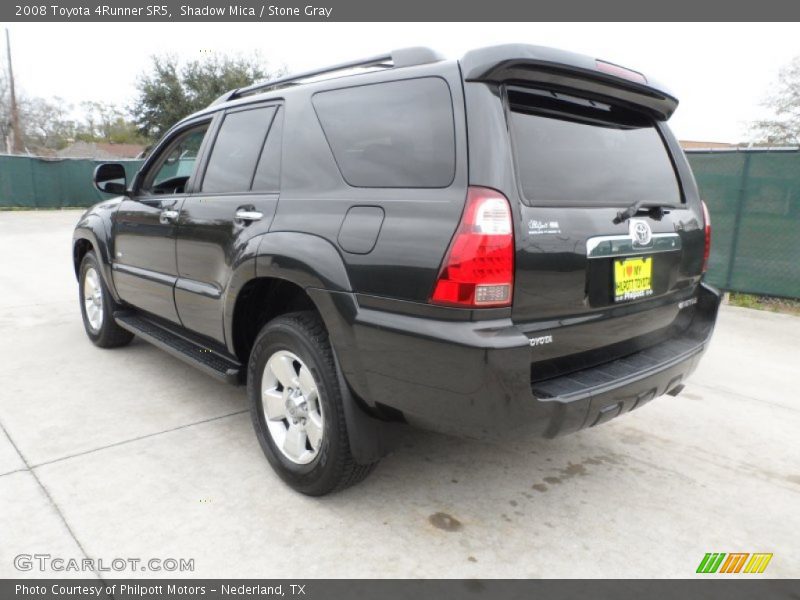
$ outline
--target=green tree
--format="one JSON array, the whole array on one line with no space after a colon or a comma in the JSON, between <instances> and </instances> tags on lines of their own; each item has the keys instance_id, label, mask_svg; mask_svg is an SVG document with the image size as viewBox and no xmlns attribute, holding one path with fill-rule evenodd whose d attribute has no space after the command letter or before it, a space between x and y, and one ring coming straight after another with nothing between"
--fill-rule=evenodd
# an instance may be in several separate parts
<instances>
[{"instance_id":1,"label":"green tree","mask_svg":"<svg viewBox=\"0 0 800 600\"><path fill-rule=\"evenodd\" d=\"M800 56L793 59L790 63L781 69L775 86L764 104L771 109L774 114L773 118L756 121L752 127L753 133L758 137L760 142L771 144L795 144L800 143Z\"/></svg>"},{"instance_id":2,"label":"green tree","mask_svg":"<svg viewBox=\"0 0 800 600\"><path fill-rule=\"evenodd\" d=\"M181 65L175 56L153 56L150 71L141 75L137 82L138 97L131 111L141 134L151 139L158 137L182 118L206 106L227 91L279 75L284 71L270 72L259 58L246 58L215 55L202 60L194 60Z\"/></svg>"}]
</instances>

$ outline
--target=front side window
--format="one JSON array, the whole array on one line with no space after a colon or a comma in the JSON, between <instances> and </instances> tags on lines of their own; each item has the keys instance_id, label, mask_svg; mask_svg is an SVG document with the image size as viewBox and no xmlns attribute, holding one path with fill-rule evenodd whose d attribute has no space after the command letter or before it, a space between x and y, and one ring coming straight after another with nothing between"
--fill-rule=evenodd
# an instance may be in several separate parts
<instances>
[{"instance_id":1,"label":"front side window","mask_svg":"<svg viewBox=\"0 0 800 600\"><path fill-rule=\"evenodd\" d=\"M274 106L243 110L226 114L214 143L203 180L202 193L225 193L246 192L250 190L254 174L275 110Z\"/></svg>"},{"instance_id":2,"label":"front side window","mask_svg":"<svg viewBox=\"0 0 800 600\"><path fill-rule=\"evenodd\" d=\"M448 83L437 77L423 78L360 86L317 93L313 98L314 108L342 175L349 185L357 187L385 187L434 188L447 187L453 181L455 169L455 141L453 107Z\"/></svg>"},{"instance_id":3,"label":"front side window","mask_svg":"<svg viewBox=\"0 0 800 600\"><path fill-rule=\"evenodd\" d=\"M664 142L653 120L646 115L609 104L545 90L508 89L509 123L518 176L524 197L532 205L628 206L638 201L655 205L677 205L681 203L681 194L676 174Z\"/></svg>"},{"instance_id":4,"label":"front side window","mask_svg":"<svg viewBox=\"0 0 800 600\"><path fill-rule=\"evenodd\" d=\"M145 177L141 190L145 193L157 194L178 193L183 192L187 181L193 172L200 148L208 128L208 122L181 133L156 157L155 161Z\"/></svg>"}]
</instances>

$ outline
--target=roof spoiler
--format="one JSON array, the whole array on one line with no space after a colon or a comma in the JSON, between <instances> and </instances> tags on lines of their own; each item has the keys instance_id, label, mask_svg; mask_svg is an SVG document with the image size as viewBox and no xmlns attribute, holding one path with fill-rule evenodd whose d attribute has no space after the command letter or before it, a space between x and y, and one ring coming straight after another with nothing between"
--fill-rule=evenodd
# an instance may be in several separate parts
<instances>
[{"instance_id":1,"label":"roof spoiler","mask_svg":"<svg viewBox=\"0 0 800 600\"><path fill-rule=\"evenodd\" d=\"M512 83L578 91L627 104L646 111L658 120L667 121L677 107L679 101L664 87L638 72L587 56L545 47L519 44L511 44L478 49L466 53L460 62L464 80L497 83Z\"/></svg>"}]
</instances>

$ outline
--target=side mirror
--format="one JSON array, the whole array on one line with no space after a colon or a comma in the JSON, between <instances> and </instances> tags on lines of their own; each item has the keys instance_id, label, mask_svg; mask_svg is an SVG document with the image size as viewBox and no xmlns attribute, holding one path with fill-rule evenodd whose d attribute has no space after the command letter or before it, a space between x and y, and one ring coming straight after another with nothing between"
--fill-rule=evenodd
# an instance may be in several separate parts
<instances>
[{"instance_id":1,"label":"side mirror","mask_svg":"<svg viewBox=\"0 0 800 600\"><path fill-rule=\"evenodd\" d=\"M105 163L97 166L94 172L93 179L95 185L101 192L118 195L122 195L127 194L127 180L125 170L122 164L118 163Z\"/></svg>"}]
</instances>

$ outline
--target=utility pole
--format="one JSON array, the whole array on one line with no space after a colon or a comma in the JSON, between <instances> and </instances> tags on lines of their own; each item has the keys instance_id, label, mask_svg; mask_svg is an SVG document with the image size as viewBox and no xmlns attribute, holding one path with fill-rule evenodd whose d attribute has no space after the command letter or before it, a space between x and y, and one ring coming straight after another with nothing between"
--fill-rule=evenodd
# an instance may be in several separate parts
<instances>
[{"instance_id":1,"label":"utility pole","mask_svg":"<svg viewBox=\"0 0 800 600\"><path fill-rule=\"evenodd\" d=\"M10 96L11 124L12 139L11 150L12 154L22 154L24 151L22 136L20 131L18 110L15 93L15 86L12 65L10 41L10 37L8 28L6 28L7 57L8 63L8 69Z\"/></svg>"}]
</instances>

